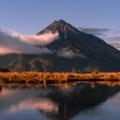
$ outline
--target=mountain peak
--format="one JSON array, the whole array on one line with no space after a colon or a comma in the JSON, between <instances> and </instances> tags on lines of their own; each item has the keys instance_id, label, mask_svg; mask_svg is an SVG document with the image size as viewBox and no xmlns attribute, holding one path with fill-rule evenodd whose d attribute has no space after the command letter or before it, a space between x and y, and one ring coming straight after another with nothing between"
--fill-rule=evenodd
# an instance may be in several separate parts
<instances>
[{"instance_id":1,"label":"mountain peak","mask_svg":"<svg viewBox=\"0 0 120 120\"><path fill-rule=\"evenodd\" d=\"M60 24L67 24L65 20L60 19L61 20L56 21Z\"/></svg>"},{"instance_id":2,"label":"mountain peak","mask_svg":"<svg viewBox=\"0 0 120 120\"><path fill-rule=\"evenodd\" d=\"M37 34L37 35L42 34L47 32L51 32L55 33L56 31L60 33L58 34L63 33L64 33L68 31L76 32L80 32L80 31L70 24L68 23L64 20L61 19L57 21L56 19L54 22L53 22L48 26L40 32L38 33Z\"/></svg>"},{"instance_id":3,"label":"mountain peak","mask_svg":"<svg viewBox=\"0 0 120 120\"><path fill-rule=\"evenodd\" d=\"M52 23L56 23L61 24L62 23L63 24L64 23L65 25L66 21L62 19L58 19L60 20L56 20Z\"/></svg>"},{"instance_id":4,"label":"mountain peak","mask_svg":"<svg viewBox=\"0 0 120 120\"><path fill-rule=\"evenodd\" d=\"M59 19L61 20L56 20L51 24L55 25L53 24L62 25L68 24L65 20Z\"/></svg>"}]
</instances>

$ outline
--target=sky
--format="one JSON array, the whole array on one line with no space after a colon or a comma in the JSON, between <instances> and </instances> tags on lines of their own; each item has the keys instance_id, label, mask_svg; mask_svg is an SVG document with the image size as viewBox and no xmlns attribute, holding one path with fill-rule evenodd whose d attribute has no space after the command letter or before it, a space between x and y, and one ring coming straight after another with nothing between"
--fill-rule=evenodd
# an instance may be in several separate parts
<instances>
[{"instance_id":1,"label":"sky","mask_svg":"<svg viewBox=\"0 0 120 120\"><path fill-rule=\"evenodd\" d=\"M114 32L119 34L120 28L120 17L119 13L120 9L120 0L0 0L0 28L4 30L18 31L19 32L23 34L34 34L38 32L49 24L55 20L63 19L68 22L77 27L84 27L103 28L107 28L113 30Z\"/></svg>"}]
</instances>

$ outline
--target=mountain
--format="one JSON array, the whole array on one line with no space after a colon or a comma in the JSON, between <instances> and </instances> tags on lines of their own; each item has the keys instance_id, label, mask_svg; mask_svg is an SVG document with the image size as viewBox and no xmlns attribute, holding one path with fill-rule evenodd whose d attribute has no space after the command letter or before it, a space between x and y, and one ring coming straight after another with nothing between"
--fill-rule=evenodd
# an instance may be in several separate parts
<instances>
[{"instance_id":1,"label":"mountain","mask_svg":"<svg viewBox=\"0 0 120 120\"><path fill-rule=\"evenodd\" d=\"M53 33L57 32L59 33L59 37L47 45L43 46L44 47L48 48L53 53L49 54L34 55L30 54L9 54L0 56L0 66L14 71L50 71L69 72L73 71L80 72L87 72L100 71L104 72L115 71L120 71L120 52L99 38L94 36L95 35L88 34L80 31L76 28L63 20L58 20L60 21L55 21L47 27L41 31L37 33L38 36L47 33L51 32ZM37 47L42 47L39 45L37 45Z\"/></svg>"}]
</instances>

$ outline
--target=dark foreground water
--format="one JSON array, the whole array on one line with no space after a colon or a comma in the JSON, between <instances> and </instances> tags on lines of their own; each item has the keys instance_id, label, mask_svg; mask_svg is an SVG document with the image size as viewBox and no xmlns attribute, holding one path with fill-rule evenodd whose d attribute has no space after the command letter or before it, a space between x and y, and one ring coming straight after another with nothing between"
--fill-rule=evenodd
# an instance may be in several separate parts
<instances>
[{"instance_id":1,"label":"dark foreground water","mask_svg":"<svg viewBox=\"0 0 120 120\"><path fill-rule=\"evenodd\" d=\"M20 89L16 88L13 89L3 88L0 91L0 120L120 120L120 86L118 85L113 84L109 83L104 84L94 83L78 83L80 84L68 85L61 85L58 87L51 87L39 89L29 89L25 88Z\"/></svg>"}]
</instances>

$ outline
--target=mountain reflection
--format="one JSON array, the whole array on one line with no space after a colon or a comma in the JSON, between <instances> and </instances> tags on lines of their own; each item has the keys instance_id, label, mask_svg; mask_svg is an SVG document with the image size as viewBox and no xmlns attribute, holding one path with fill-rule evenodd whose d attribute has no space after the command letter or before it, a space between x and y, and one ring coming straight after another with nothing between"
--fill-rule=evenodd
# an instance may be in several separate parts
<instances>
[{"instance_id":1,"label":"mountain reflection","mask_svg":"<svg viewBox=\"0 0 120 120\"><path fill-rule=\"evenodd\" d=\"M73 87L66 91L61 90L56 88L55 90L55 88L46 96L54 102L58 104L58 112L56 113L51 112L51 113L44 110L45 109L40 109L39 111L41 112L49 118L49 119L54 120L68 120L76 115L81 111L90 110L88 109L93 109L100 104L104 102L110 97L111 97L118 92L119 92L120 88L119 86L113 86L102 84L104 85L96 83L92 84L86 83L79 83L79 84Z\"/></svg>"},{"instance_id":2,"label":"mountain reflection","mask_svg":"<svg viewBox=\"0 0 120 120\"><path fill-rule=\"evenodd\" d=\"M60 85L55 87L50 87L43 89L12 89L1 89L0 95L0 99L1 105L0 103L1 108L10 113L15 113L19 111L20 110L33 110L38 112L44 116L45 116L49 119L54 120L69 120L77 115L82 111L92 110L96 108L99 105L104 102L109 98L116 94L116 93L120 91L120 88L119 83L117 84L109 82L105 83L97 83L91 82L93 83L86 82L88 83L82 82L72 85L70 84L64 85ZM6 99L3 100L2 97ZM9 97L8 95L9 93ZM8 96L8 100L7 98Z\"/></svg>"}]
</instances>

